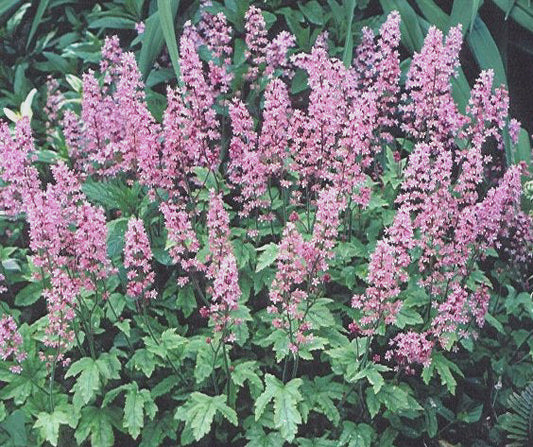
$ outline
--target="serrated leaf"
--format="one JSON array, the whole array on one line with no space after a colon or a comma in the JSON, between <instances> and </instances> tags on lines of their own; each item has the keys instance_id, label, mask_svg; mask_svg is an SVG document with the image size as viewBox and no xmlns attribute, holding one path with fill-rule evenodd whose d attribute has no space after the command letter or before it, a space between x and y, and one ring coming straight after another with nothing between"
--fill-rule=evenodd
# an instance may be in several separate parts
<instances>
[{"instance_id":1,"label":"serrated leaf","mask_svg":"<svg viewBox=\"0 0 533 447\"><path fill-rule=\"evenodd\" d=\"M401 329L405 328L406 326L410 326L418 324L423 323L423 320L420 314L413 309L405 306L402 306L399 311L394 325Z\"/></svg>"},{"instance_id":2,"label":"serrated leaf","mask_svg":"<svg viewBox=\"0 0 533 447\"><path fill-rule=\"evenodd\" d=\"M231 375L231 379L238 387L242 387L245 381L248 381L251 387L257 390L262 390L263 386L262 382L258 374L259 369L257 361L246 361L241 363L234 365L234 370Z\"/></svg>"},{"instance_id":3,"label":"serrated leaf","mask_svg":"<svg viewBox=\"0 0 533 447\"><path fill-rule=\"evenodd\" d=\"M181 349L189 342L186 338L179 335L175 333L177 328L170 328L161 333L161 345L163 345L167 351L172 351Z\"/></svg>"},{"instance_id":4,"label":"serrated leaf","mask_svg":"<svg viewBox=\"0 0 533 447\"><path fill-rule=\"evenodd\" d=\"M356 424L350 421L345 421L343 424L343 430L339 441L340 445L350 447L372 447L372 442L375 436L375 432L373 428L367 424L364 423Z\"/></svg>"},{"instance_id":5,"label":"serrated leaf","mask_svg":"<svg viewBox=\"0 0 533 447\"><path fill-rule=\"evenodd\" d=\"M499 321L489 313L485 313L485 321L490 325L496 329L499 333L504 334L505 334L505 330L501 322Z\"/></svg>"},{"instance_id":6,"label":"serrated leaf","mask_svg":"<svg viewBox=\"0 0 533 447\"><path fill-rule=\"evenodd\" d=\"M99 371L101 376L104 380L119 379L120 377L121 364L115 352L111 352L107 353L102 353L96 362Z\"/></svg>"},{"instance_id":7,"label":"serrated leaf","mask_svg":"<svg viewBox=\"0 0 533 447\"><path fill-rule=\"evenodd\" d=\"M132 357L128 363L132 362L131 363L136 370L140 370L146 377L150 378L152 374L155 369L156 363L154 354L146 349L142 349L137 349L135 353Z\"/></svg>"},{"instance_id":8,"label":"serrated leaf","mask_svg":"<svg viewBox=\"0 0 533 447\"><path fill-rule=\"evenodd\" d=\"M166 377L162 380L156 385L152 387L151 391L151 395L153 399L155 399L168 393L179 384L179 380L177 376L173 375Z\"/></svg>"},{"instance_id":9,"label":"serrated leaf","mask_svg":"<svg viewBox=\"0 0 533 447\"><path fill-rule=\"evenodd\" d=\"M305 401L312 410L323 414L337 427L341 418L339 412L332 399L341 400L343 391L341 385L332 381L331 377L315 377L313 381L306 380L303 382L302 391Z\"/></svg>"},{"instance_id":10,"label":"serrated leaf","mask_svg":"<svg viewBox=\"0 0 533 447\"><path fill-rule=\"evenodd\" d=\"M248 441L247 447L277 447L281 446L285 443L279 433L275 432L265 433L262 427L258 424L253 424L246 432L246 438L249 442Z\"/></svg>"},{"instance_id":11,"label":"serrated leaf","mask_svg":"<svg viewBox=\"0 0 533 447\"><path fill-rule=\"evenodd\" d=\"M441 353L437 353L433 355L431 364L435 369L439 375L441 379L441 383L446 386L449 391L454 396L457 383L452 373L452 370L461 376L463 375L459 367L449 360Z\"/></svg>"},{"instance_id":12,"label":"serrated leaf","mask_svg":"<svg viewBox=\"0 0 533 447\"><path fill-rule=\"evenodd\" d=\"M126 394L123 425L127 429L129 434L135 439L139 436L141 429L144 425L144 414L145 396L139 392L137 384L134 384L134 386L130 386Z\"/></svg>"},{"instance_id":13,"label":"serrated leaf","mask_svg":"<svg viewBox=\"0 0 533 447\"><path fill-rule=\"evenodd\" d=\"M366 402L371 418L375 417L379 411L381 404L373 390L374 389L368 388L366 390Z\"/></svg>"},{"instance_id":14,"label":"serrated leaf","mask_svg":"<svg viewBox=\"0 0 533 447\"><path fill-rule=\"evenodd\" d=\"M328 305L334 301L327 298L319 298L314 302L313 306L309 309L307 317L313 328L316 329L323 327L334 327L336 322L334 317L330 310L329 311Z\"/></svg>"},{"instance_id":15,"label":"serrated leaf","mask_svg":"<svg viewBox=\"0 0 533 447\"><path fill-rule=\"evenodd\" d=\"M458 413L457 418L462 421L469 424L477 422L480 420L483 410L483 404L479 404L470 410Z\"/></svg>"},{"instance_id":16,"label":"serrated leaf","mask_svg":"<svg viewBox=\"0 0 533 447\"><path fill-rule=\"evenodd\" d=\"M73 401L76 408L80 409L82 406L88 404L100 388L100 373L96 361L91 360L91 362L87 362L87 364L79 376L73 388L74 392L74 396Z\"/></svg>"},{"instance_id":17,"label":"serrated leaf","mask_svg":"<svg viewBox=\"0 0 533 447\"><path fill-rule=\"evenodd\" d=\"M113 416L107 408L98 408L93 406L89 406L81 409L81 418L75 433L75 438L78 444L82 444L90 435L91 446L110 447L114 445L114 436L112 424Z\"/></svg>"},{"instance_id":18,"label":"serrated leaf","mask_svg":"<svg viewBox=\"0 0 533 447\"><path fill-rule=\"evenodd\" d=\"M257 422L260 418L269 402L273 399L277 391L277 385L279 381L273 376L269 374L266 374L265 379L265 384L266 384L264 392L256 399L255 404L255 421Z\"/></svg>"},{"instance_id":19,"label":"serrated leaf","mask_svg":"<svg viewBox=\"0 0 533 447\"><path fill-rule=\"evenodd\" d=\"M58 445L60 425L69 425L74 428L77 422L77 418L74 412L68 407L55 408L57 409L52 413L41 412L37 415L37 419L33 427L38 430L43 439L44 439L54 446Z\"/></svg>"},{"instance_id":20,"label":"serrated leaf","mask_svg":"<svg viewBox=\"0 0 533 447\"><path fill-rule=\"evenodd\" d=\"M256 267L256 273L261 271L265 268L273 264L277 258L278 254L278 247L275 243L270 243L257 249L262 252L258 257Z\"/></svg>"},{"instance_id":21,"label":"serrated leaf","mask_svg":"<svg viewBox=\"0 0 533 447\"><path fill-rule=\"evenodd\" d=\"M27 433L25 424L26 420L25 413L21 410L15 410L10 414L0 426L10 437L12 442L14 446L18 447L18 446L22 447L28 445Z\"/></svg>"},{"instance_id":22,"label":"serrated leaf","mask_svg":"<svg viewBox=\"0 0 533 447\"><path fill-rule=\"evenodd\" d=\"M186 318L188 318L197 307L196 299L194 293L193 287L189 284L179 289L176 304Z\"/></svg>"},{"instance_id":23,"label":"serrated leaf","mask_svg":"<svg viewBox=\"0 0 533 447\"><path fill-rule=\"evenodd\" d=\"M287 441L292 442L296 434L299 425L302 421L301 415L298 409L298 403L303 400L298 388L302 385L302 379L296 378L285 384L284 384L272 375L268 374L265 377L265 390L256 401L255 408L255 421L259 420L269 402L274 400L274 424L276 428L280 430L281 436Z\"/></svg>"},{"instance_id":24,"label":"serrated leaf","mask_svg":"<svg viewBox=\"0 0 533 447\"><path fill-rule=\"evenodd\" d=\"M121 255L124 247L124 238L128 223L128 218L119 218L107 223L108 230L107 245L108 248L107 251L110 258L113 258Z\"/></svg>"},{"instance_id":25,"label":"serrated leaf","mask_svg":"<svg viewBox=\"0 0 533 447\"><path fill-rule=\"evenodd\" d=\"M202 345L198 351L196 359L196 363L194 371L194 375L197 384L202 382L212 373L213 369L213 353L210 346L206 344Z\"/></svg>"},{"instance_id":26,"label":"serrated leaf","mask_svg":"<svg viewBox=\"0 0 533 447\"><path fill-rule=\"evenodd\" d=\"M189 397L186 404L177 411L175 417L185 422L185 430L192 430L193 436L197 442L210 432L213 419L216 413L219 413L232 424L237 426L238 422L237 415L233 409L226 405L226 395L212 396L208 396L199 392L193 392Z\"/></svg>"},{"instance_id":27,"label":"serrated leaf","mask_svg":"<svg viewBox=\"0 0 533 447\"><path fill-rule=\"evenodd\" d=\"M274 398L274 421L276 428L278 428L282 437L289 442L292 442L298 429L298 425L302 423L302 419L297 406L298 402L302 400L302 397L298 390L298 389L302 382L301 379L294 379L289 382L281 389L277 393Z\"/></svg>"},{"instance_id":28,"label":"serrated leaf","mask_svg":"<svg viewBox=\"0 0 533 447\"><path fill-rule=\"evenodd\" d=\"M384 405L386 409L392 412L397 412L401 410L412 409L423 409L418 405L416 408L411 406L409 395L404 389L396 385L386 384L382 388L379 393L376 394L377 399Z\"/></svg>"}]
</instances>

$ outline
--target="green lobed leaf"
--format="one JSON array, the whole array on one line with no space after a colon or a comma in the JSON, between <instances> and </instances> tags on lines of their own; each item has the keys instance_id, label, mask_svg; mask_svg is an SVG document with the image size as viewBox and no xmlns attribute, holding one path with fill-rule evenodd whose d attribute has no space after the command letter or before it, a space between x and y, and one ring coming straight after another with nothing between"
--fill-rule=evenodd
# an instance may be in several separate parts
<instances>
[{"instance_id":1,"label":"green lobed leaf","mask_svg":"<svg viewBox=\"0 0 533 447\"><path fill-rule=\"evenodd\" d=\"M363 423L356 424L350 421L344 421L342 433L339 442L341 446L354 447L371 447L376 434L374 430L370 425Z\"/></svg>"},{"instance_id":2,"label":"green lobed leaf","mask_svg":"<svg viewBox=\"0 0 533 447\"><path fill-rule=\"evenodd\" d=\"M53 446L57 446L59 439L59 430L61 425L68 425L75 429L77 422L77 413L72 410L70 406L64 406L60 407L57 407L53 413L42 412L37 415L37 419L33 427L37 429L41 437Z\"/></svg>"},{"instance_id":3,"label":"green lobed leaf","mask_svg":"<svg viewBox=\"0 0 533 447\"><path fill-rule=\"evenodd\" d=\"M276 428L278 428L282 437L289 442L292 442L298 429L298 425L301 424L302 420L297 404L302 400L302 397L298 390L302 383L301 379L296 378L292 380L279 389L274 398L274 421Z\"/></svg>"},{"instance_id":4,"label":"green lobed leaf","mask_svg":"<svg viewBox=\"0 0 533 447\"><path fill-rule=\"evenodd\" d=\"M185 422L185 430L191 430L195 440L198 441L211 431L211 428L215 414L219 413L232 424L237 427L238 421L236 412L226 404L226 395L213 396L209 396L199 392L193 392L189 397L186 404L178 409L175 416L176 418Z\"/></svg>"},{"instance_id":5,"label":"green lobed leaf","mask_svg":"<svg viewBox=\"0 0 533 447\"><path fill-rule=\"evenodd\" d=\"M278 248L277 244L271 243L256 249L262 253L258 257L256 267L256 273L261 271L267 267L273 264L277 258L278 254Z\"/></svg>"},{"instance_id":6,"label":"green lobed leaf","mask_svg":"<svg viewBox=\"0 0 533 447\"><path fill-rule=\"evenodd\" d=\"M292 442L297 432L298 426L302 422L302 418L298 408L298 403L303 400L298 388L302 385L302 379L296 378L285 384L270 374L265 374L265 390L256 401L255 406L255 420L258 421L269 402L274 401L274 425L279 430L282 437L287 441Z\"/></svg>"},{"instance_id":7,"label":"green lobed leaf","mask_svg":"<svg viewBox=\"0 0 533 447\"><path fill-rule=\"evenodd\" d=\"M20 409L12 412L0 425L0 426L10 437L10 439L14 447L24 447L28 445L28 437L25 425L26 420L26 416L24 412Z\"/></svg>"},{"instance_id":8,"label":"green lobed leaf","mask_svg":"<svg viewBox=\"0 0 533 447\"><path fill-rule=\"evenodd\" d=\"M82 444L90 435L90 441L92 446L110 447L114 445L115 440L111 421L113 420L114 416L108 408L99 408L92 406L87 406L81 410L81 415L79 423L75 433L75 438L78 444Z\"/></svg>"},{"instance_id":9,"label":"green lobed leaf","mask_svg":"<svg viewBox=\"0 0 533 447\"><path fill-rule=\"evenodd\" d=\"M139 436L140 430L144 424L143 406L144 402L139 396L137 391L132 388L126 395L124 414L124 427L127 428L129 434L135 439Z\"/></svg>"}]
</instances>

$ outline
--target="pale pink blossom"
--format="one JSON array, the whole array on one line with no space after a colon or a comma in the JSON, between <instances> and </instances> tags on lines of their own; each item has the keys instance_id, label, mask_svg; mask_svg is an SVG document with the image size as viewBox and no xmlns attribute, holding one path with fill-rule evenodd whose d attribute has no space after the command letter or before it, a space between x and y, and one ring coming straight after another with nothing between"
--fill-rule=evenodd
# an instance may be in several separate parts
<instances>
[{"instance_id":1,"label":"pale pink blossom","mask_svg":"<svg viewBox=\"0 0 533 447\"><path fill-rule=\"evenodd\" d=\"M155 275L151 265L152 259L152 253L149 240L142 220L134 217L128 221L128 228L125 235L124 256L124 266L127 270L127 277L128 281L127 288L127 294L133 298L150 300L156 297L156 291L152 289Z\"/></svg>"},{"instance_id":2,"label":"pale pink blossom","mask_svg":"<svg viewBox=\"0 0 533 447\"><path fill-rule=\"evenodd\" d=\"M18 374L20 374L22 370L21 363L26 359L27 355L23 347L23 340L16 323L12 316L4 314L0 320L0 358L4 361L11 359L16 363L10 367L11 372Z\"/></svg>"}]
</instances>

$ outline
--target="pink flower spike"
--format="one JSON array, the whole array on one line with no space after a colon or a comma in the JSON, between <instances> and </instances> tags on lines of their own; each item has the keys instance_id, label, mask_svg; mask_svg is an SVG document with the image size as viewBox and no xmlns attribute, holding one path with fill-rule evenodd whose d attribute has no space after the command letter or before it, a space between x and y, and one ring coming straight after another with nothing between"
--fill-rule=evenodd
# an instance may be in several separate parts
<instances>
[{"instance_id":1,"label":"pink flower spike","mask_svg":"<svg viewBox=\"0 0 533 447\"><path fill-rule=\"evenodd\" d=\"M150 290L156 277L151 267L152 253L149 240L142 221L143 220L133 217L128 221L128 228L125 235L124 258L124 266L127 270L127 276L128 280L127 291L128 295L137 299L147 299L155 298L155 291Z\"/></svg>"}]
</instances>

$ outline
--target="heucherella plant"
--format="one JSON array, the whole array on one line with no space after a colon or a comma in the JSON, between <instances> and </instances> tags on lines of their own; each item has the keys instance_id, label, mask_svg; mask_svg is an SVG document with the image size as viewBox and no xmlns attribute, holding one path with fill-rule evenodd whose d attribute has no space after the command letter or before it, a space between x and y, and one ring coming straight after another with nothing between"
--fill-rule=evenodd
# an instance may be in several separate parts
<instances>
[{"instance_id":1,"label":"heucherella plant","mask_svg":"<svg viewBox=\"0 0 533 447\"><path fill-rule=\"evenodd\" d=\"M54 97L48 102L52 122L61 122L66 157L59 152L50 166L41 162L28 118L0 126L0 209L14 246L5 256L18 256L24 267L18 277L1 272L0 355L3 361L0 381L7 382L0 411L23 412L32 444L134 445L310 445L390 445L437 437L437 410L445 419L450 413L442 393L455 393L462 372L457 359L482 332L485 320L496 321L489 311L493 285L490 267L496 257L531 266L532 220L520 210L522 165L507 166L499 154L506 144L516 144L516 122L509 118L509 98L504 87L494 87L492 71L481 72L464 111L454 102L452 81L460 65L461 27L450 28L446 36L433 26L403 78L400 62L400 15L393 11L376 33L365 27L351 67L330 55L328 34L320 34L308 54L295 49L295 38L284 30L272 37L262 11L253 6L244 14L241 32L233 30L224 14L205 1L195 23L187 22L179 42L181 78L166 90L166 107L159 121L150 111L150 102L134 54L122 50L117 36L105 39L99 68L83 74L80 103L62 101L51 82ZM294 94L290 83L294 76L306 77L308 89Z\"/></svg>"}]
</instances>

